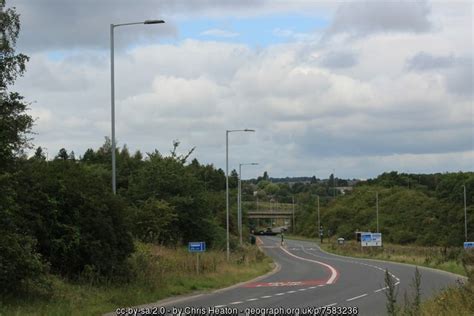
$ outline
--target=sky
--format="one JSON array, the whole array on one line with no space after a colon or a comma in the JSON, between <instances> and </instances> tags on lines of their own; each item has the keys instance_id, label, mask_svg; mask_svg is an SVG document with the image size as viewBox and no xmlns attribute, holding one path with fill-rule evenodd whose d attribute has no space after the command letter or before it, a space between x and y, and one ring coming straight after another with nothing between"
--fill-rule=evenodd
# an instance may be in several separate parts
<instances>
[{"instance_id":1,"label":"sky","mask_svg":"<svg viewBox=\"0 0 474 316\"><path fill-rule=\"evenodd\" d=\"M328 177L333 171L340 178L370 178L387 171L418 173L474 171L473 60L473 1L380 1L178 0L170 1L80 0L7 0L7 6L15 6L21 17L21 31L16 50L30 56L26 74L12 87L31 101L31 113L36 119L34 145L45 147L50 159L63 147L79 156L88 148L99 148L110 132L110 25L152 19L164 19L166 24L122 26L115 29L116 137L119 146L126 144L130 151L152 152L156 148L165 155L171 150L173 140L179 140L181 153L196 147L192 157L225 169L225 130L252 128L256 133L231 133L229 139L229 169L238 169L238 163L258 162L259 166L245 166L242 178L253 178L267 170L272 177L307 176Z\"/></svg>"}]
</instances>

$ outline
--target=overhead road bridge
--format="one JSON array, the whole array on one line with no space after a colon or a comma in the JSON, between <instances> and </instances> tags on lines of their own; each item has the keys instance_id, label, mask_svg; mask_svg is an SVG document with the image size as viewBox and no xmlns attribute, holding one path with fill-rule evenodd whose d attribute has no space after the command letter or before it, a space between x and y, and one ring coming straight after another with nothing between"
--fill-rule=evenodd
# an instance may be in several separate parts
<instances>
[{"instance_id":1,"label":"overhead road bridge","mask_svg":"<svg viewBox=\"0 0 474 316\"><path fill-rule=\"evenodd\" d=\"M289 219L293 216L293 212L291 211L251 211L247 212L247 217L250 219Z\"/></svg>"}]
</instances>

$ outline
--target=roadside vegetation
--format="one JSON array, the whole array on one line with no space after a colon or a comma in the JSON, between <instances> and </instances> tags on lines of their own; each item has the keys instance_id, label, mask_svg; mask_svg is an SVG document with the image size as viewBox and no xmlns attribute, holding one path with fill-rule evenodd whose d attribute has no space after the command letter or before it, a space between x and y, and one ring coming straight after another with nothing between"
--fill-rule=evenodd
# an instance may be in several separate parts
<instances>
[{"instance_id":1,"label":"roadside vegetation","mask_svg":"<svg viewBox=\"0 0 474 316\"><path fill-rule=\"evenodd\" d=\"M44 148L33 146L35 120L30 114L28 101L12 90L16 79L24 75L29 57L14 50L20 30L20 18L14 8L8 8L4 0L0 0L0 296L0 315L21 315L28 314L49 315L94 314L113 310L117 307L140 304L191 291L225 286L263 273L269 269L268 261L252 246L238 247L235 202L231 206L230 223L232 259L228 264L225 260L226 223L225 206L225 176L223 170L192 158L193 149L182 152L177 140L170 142L170 152L130 152L125 144L114 150L108 138L100 148L89 148L81 157L64 147L57 153L46 153ZM374 179L363 181L337 179L331 174L328 179L304 178L304 182L273 181L266 172L259 178L243 182L244 213L251 208L270 208L293 209L292 201L296 200L295 211L296 225L289 230L305 237L317 237L316 195L320 199L321 217L325 237L353 239L355 230L376 231L375 190L379 193L381 230L385 242L420 247L404 252L395 246L387 253L369 255L438 267L459 273L460 249L463 239L462 184L467 188L468 226L474 228L474 172L424 175L385 173ZM209 250L202 257L202 272L198 275L194 271L194 257L187 253L186 246L189 241L205 241ZM112 149L117 152L117 196L110 189ZM237 172L232 170L229 180L232 201L236 201ZM342 195L334 186L356 186ZM268 219L251 225L267 227L274 225ZM427 252L420 256L409 253L425 248ZM468 239L474 240L474 232L471 228ZM249 232L244 230L246 241Z\"/></svg>"},{"instance_id":2,"label":"roadside vegetation","mask_svg":"<svg viewBox=\"0 0 474 316\"><path fill-rule=\"evenodd\" d=\"M172 248L163 246L142 243L138 242L132 255L127 261L130 269L128 279L120 283L113 280L105 280L91 271L84 271L77 281L71 281L54 275L48 276L51 287L48 300L36 296L9 300L0 305L0 315L99 315L107 312L111 312L120 307L130 307L153 302L172 296L220 288L251 279L267 272L271 269L270 260L255 247L240 248L232 253L230 262L227 262L225 252L212 250L200 255L199 275L196 271L196 255L190 253L183 247Z\"/></svg>"},{"instance_id":3,"label":"roadside vegetation","mask_svg":"<svg viewBox=\"0 0 474 316\"><path fill-rule=\"evenodd\" d=\"M384 243L383 247L361 247L360 242L353 241L348 241L342 245L338 245L336 238L319 245L323 250L340 255L346 256L384 260L410 264L438 269L457 274L466 275L462 262L463 249L459 247L433 247L410 245L400 245L388 243Z\"/></svg>"},{"instance_id":4,"label":"roadside vegetation","mask_svg":"<svg viewBox=\"0 0 474 316\"><path fill-rule=\"evenodd\" d=\"M386 271L385 282L387 289L385 293L387 299L386 304L387 314L391 316L449 316L453 315L469 316L474 314L474 251L468 251L463 254L462 259L465 272L468 277L467 281L448 288L442 291L437 295L423 302L421 300L421 285L423 281L423 275L416 269L411 285L411 294L403 292L403 299L401 299L393 280L390 276L388 271Z\"/></svg>"},{"instance_id":5,"label":"roadside vegetation","mask_svg":"<svg viewBox=\"0 0 474 316\"><path fill-rule=\"evenodd\" d=\"M164 154L156 150L150 153L130 152L125 145L116 150L117 164L117 195L113 194L111 188L111 163L112 146L108 138L100 148L90 148L81 157L63 147L57 154L48 153L42 148L33 146L34 120L29 111L29 103L20 95L12 90L16 79L24 74L29 58L14 50L20 30L20 18L15 9L7 6L4 0L0 0L0 248L0 315L71 315L96 314L113 310L120 306L131 306L158 300L164 297L202 289L218 288L251 278L270 270L269 263L254 246L239 247L236 236L235 205L232 209L230 245L233 253L231 261L227 262L224 250L226 245L225 216L225 173L211 165L203 165L196 159L191 159L193 148L180 154L179 141L173 141L170 152ZM208 251L201 256L201 269L199 276L195 270L195 257L187 253L186 245L191 241L206 241ZM237 183L236 173L234 170L230 179L231 196L234 202Z\"/></svg>"}]
</instances>

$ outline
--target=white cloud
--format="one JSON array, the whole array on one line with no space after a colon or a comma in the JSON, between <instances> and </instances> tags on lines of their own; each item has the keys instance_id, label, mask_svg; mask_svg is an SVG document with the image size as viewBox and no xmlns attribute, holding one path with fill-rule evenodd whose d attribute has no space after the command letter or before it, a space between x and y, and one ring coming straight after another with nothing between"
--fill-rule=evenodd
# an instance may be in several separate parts
<instances>
[{"instance_id":1,"label":"white cloud","mask_svg":"<svg viewBox=\"0 0 474 316\"><path fill-rule=\"evenodd\" d=\"M340 176L367 177L392 169L415 172L472 170L474 151L472 99L459 91L472 92L472 87L465 87L466 75L456 63L472 53L472 46L466 44L472 37L472 29L465 27L471 23L463 14L446 18L436 5L430 13L442 27L426 32L378 32L351 40L349 51L346 43L336 40L320 45L318 37L260 48L252 48L244 44L194 40L186 40L177 44L142 45L116 55L117 135L119 143L127 143L131 149L169 151L172 139L180 139L184 148L197 146L196 158L222 168L225 157L225 129L256 128L256 134L236 134L231 137L231 167L242 161L257 161L261 163L254 173L267 169L275 176L315 174L326 177L334 167ZM57 61L50 60L43 53L34 53L25 77L16 86L28 99L38 101L31 106L39 118L36 144L46 146L53 154L62 146L81 154L87 147L98 147L110 130L109 67L108 56L98 51L89 50ZM406 62L421 52L434 56L454 56L455 65L448 70L410 71Z\"/></svg>"},{"instance_id":2,"label":"white cloud","mask_svg":"<svg viewBox=\"0 0 474 316\"><path fill-rule=\"evenodd\" d=\"M239 36L239 33L234 32L226 30L220 29L209 29L200 33L201 36L210 36L215 37L230 38Z\"/></svg>"},{"instance_id":3,"label":"white cloud","mask_svg":"<svg viewBox=\"0 0 474 316\"><path fill-rule=\"evenodd\" d=\"M430 31L432 28L432 23L429 18L431 8L427 1L411 1L407 0L391 1L381 1L359 0L360 1L346 2L340 5L335 14L333 22L328 31L327 35L332 36L338 34L347 34L357 36L364 36L372 34L390 32L411 32L418 33Z\"/></svg>"}]
</instances>

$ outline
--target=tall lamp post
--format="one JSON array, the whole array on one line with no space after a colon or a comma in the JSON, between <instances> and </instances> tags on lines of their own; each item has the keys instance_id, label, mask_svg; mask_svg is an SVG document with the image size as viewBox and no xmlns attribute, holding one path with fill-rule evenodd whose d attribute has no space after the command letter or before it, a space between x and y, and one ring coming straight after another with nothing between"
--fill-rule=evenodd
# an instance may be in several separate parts
<instances>
[{"instance_id":1,"label":"tall lamp post","mask_svg":"<svg viewBox=\"0 0 474 316\"><path fill-rule=\"evenodd\" d=\"M239 166L239 171L238 192L237 200L238 210L238 226L240 243L241 247L243 243L242 234L242 227L243 229L242 220L242 198L241 200L242 192L241 184L242 174L242 166L251 165L258 165L258 163L240 163Z\"/></svg>"},{"instance_id":2,"label":"tall lamp post","mask_svg":"<svg viewBox=\"0 0 474 316\"><path fill-rule=\"evenodd\" d=\"M113 194L116 194L116 161L115 152L116 148L115 137L115 100L114 65L114 30L116 27L143 24L161 24L166 22L162 20L144 20L146 21L138 22L127 23L117 24L110 24L110 47L111 69L111 127L112 163L112 188Z\"/></svg>"},{"instance_id":3,"label":"tall lamp post","mask_svg":"<svg viewBox=\"0 0 474 316\"><path fill-rule=\"evenodd\" d=\"M226 238L227 258L228 262L230 260L230 256L229 225L229 187L228 166L228 143L229 133L236 132L255 132L255 130L251 129L245 129L241 130L226 130Z\"/></svg>"}]
</instances>

